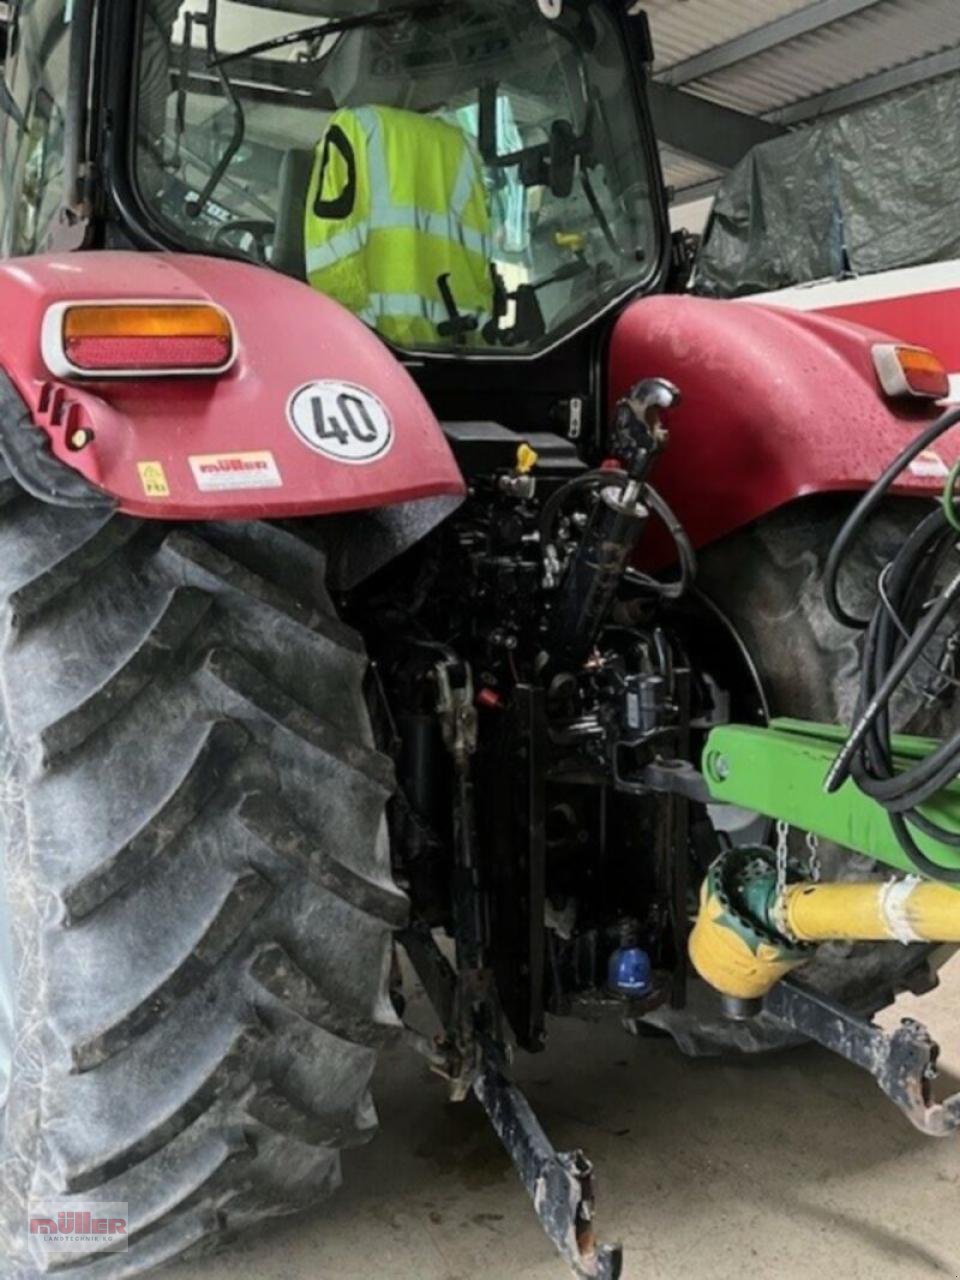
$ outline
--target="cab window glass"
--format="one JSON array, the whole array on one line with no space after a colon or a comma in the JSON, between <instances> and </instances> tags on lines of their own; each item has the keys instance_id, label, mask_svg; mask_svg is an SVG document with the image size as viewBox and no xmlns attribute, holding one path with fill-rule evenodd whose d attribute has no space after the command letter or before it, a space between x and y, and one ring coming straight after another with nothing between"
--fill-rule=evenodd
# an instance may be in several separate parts
<instances>
[{"instance_id":1,"label":"cab window glass","mask_svg":"<svg viewBox=\"0 0 960 1280\"><path fill-rule=\"evenodd\" d=\"M5 75L7 109L0 117L0 180L4 186L0 205L0 240L5 255L38 253L46 249L55 230L64 193L64 133L67 90L70 0L23 0L11 13Z\"/></svg>"},{"instance_id":2,"label":"cab window glass","mask_svg":"<svg viewBox=\"0 0 960 1280\"><path fill-rule=\"evenodd\" d=\"M176 240L217 252L238 254L304 279L352 310L390 341L407 348L479 352L541 349L637 285L657 264L659 230L648 148L635 106L627 51L608 7L593 0L565 0L559 21L547 21L536 4L513 0L349 4L339 1L143 0L137 123L137 186L145 206Z\"/></svg>"}]
</instances>

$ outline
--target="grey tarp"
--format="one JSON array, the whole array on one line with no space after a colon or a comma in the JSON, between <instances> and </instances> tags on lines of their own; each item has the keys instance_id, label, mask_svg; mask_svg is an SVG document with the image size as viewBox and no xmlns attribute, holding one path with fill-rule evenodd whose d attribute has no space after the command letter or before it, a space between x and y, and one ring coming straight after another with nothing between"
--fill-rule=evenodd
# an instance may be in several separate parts
<instances>
[{"instance_id":1,"label":"grey tarp","mask_svg":"<svg viewBox=\"0 0 960 1280\"><path fill-rule=\"evenodd\" d=\"M816 124L756 147L722 182L698 257L695 291L712 296L736 296L851 273L862 274L960 257L960 76L951 76Z\"/></svg>"}]
</instances>

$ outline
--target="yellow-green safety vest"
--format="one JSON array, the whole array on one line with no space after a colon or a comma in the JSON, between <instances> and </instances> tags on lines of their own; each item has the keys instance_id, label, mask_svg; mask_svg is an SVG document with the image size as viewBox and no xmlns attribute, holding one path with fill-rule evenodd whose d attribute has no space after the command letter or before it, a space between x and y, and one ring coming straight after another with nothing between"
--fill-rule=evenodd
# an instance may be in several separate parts
<instances>
[{"instance_id":1,"label":"yellow-green safety vest","mask_svg":"<svg viewBox=\"0 0 960 1280\"><path fill-rule=\"evenodd\" d=\"M336 111L317 149L304 217L307 278L313 287L338 301L389 340L406 347L452 342L440 336L437 326L450 318L438 281L446 274L458 313L476 317L480 328L490 318L493 306L491 221L480 158L471 139L458 127L417 113L381 106ZM479 342L479 329L466 340Z\"/></svg>"}]
</instances>

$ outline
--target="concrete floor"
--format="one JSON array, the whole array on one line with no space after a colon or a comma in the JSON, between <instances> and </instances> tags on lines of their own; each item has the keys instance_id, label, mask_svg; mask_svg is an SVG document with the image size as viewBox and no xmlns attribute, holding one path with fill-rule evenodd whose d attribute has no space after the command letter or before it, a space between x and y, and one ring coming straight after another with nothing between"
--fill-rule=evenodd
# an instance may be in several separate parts
<instances>
[{"instance_id":1,"label":"concrete floor","mask_svg":"<svg viewBox=\"0 0 960 1280\"><path fill-rule=\"evenodd\" d=\"M518 1062L517 1075L558 1148L584 1146L600 1170L600 1236L622 1239L627 1251L624 1275L632 1280L799 1280L842 1273L846 1280L916 1280L928 1276L960 1277L960 1149L956 1142L931 1140L916 1132L862 1073L814 1047L755 1059L685 1060L668 1041L630 1038L615 1027L565 1023L553 1026L550 1051ZM560 1280L570 1274L552 1253L504 1154L475 1102L450 1108L441 1085L413 1056L397 1051L382 1062L377 1091L383 1128L376 1143L345 1158L345 1188L331 1203L303 1221L282 1223L212 1262L173 1269L170 1280ZM946 1070L960 1069L960 963L952 963L939 990L919 1001L907 997L896 1012L918 1014L942 1043Z\"/></svg>"}]
</instances>

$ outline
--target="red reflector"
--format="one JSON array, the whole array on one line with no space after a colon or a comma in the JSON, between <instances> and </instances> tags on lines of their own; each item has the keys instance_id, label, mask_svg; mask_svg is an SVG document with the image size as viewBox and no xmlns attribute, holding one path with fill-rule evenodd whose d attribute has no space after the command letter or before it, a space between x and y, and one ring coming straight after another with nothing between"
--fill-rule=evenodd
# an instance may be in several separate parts
<instances>
[{"instance_id":1,"label":"red reflector","mask_svg":"<svg viewBox=\"0 0 960 1280\"><path fill-rule=\"evenodd\" d=\"M135 369L167 370L216 368L225 364L231 356L231 341L229 337L212 336L108 337L85 336L66 339L64 346L67 357L77 368L90 371Z\"/></svg>"}]
</instances>

